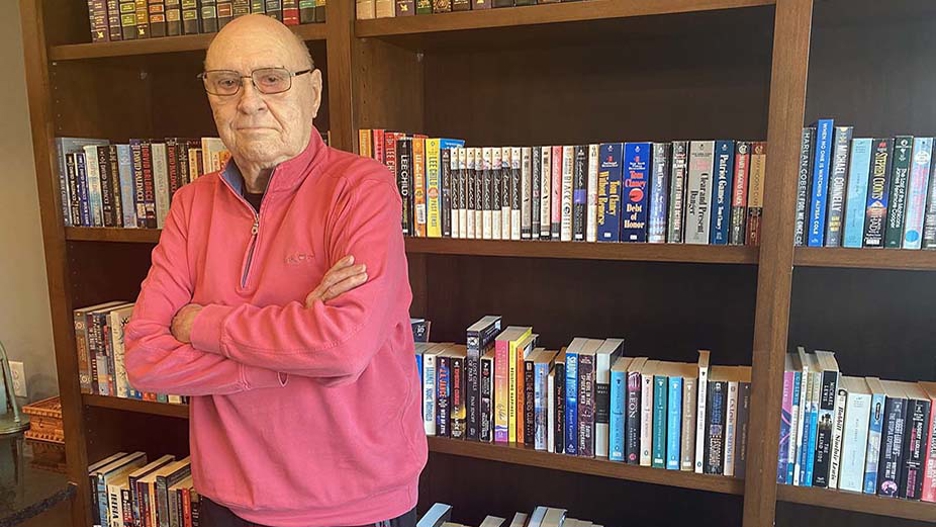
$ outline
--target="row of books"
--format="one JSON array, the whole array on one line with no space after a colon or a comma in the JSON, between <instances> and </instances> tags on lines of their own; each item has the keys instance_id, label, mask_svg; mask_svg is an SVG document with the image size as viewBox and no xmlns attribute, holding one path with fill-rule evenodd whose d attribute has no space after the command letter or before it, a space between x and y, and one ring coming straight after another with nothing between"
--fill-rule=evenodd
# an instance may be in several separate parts
<instances>
[{"instance_id":1,"label":"row of books","mask_svg":"<svg viewBox=\"0 0 936 527\"><path fill-rule=\"evenodd\" d=\"M936 382L915 383L842 376L833 353L826 351L807 352L801 346L796 353L788 354L785 367L777 481L786 484L821 487L889 497L936 502L936 400Z\"/></svg>"},{"instance_id":2,"label":"row of books","mask_svg":"<svg viewBox=\"0 0 936 527\"><path fill-rule=\"evenodd\" d=\"M129 383L125 366L124 328L131 316L134 304L122 301L113 301L74 310L74 320L80 388L81 393L178 404L187 404L188 398L184 396L150 393L137 390Z\"/></svg>"},{"instance_id":3,"label":"row of books","mask_svg":"<svg viewBox=\"0 0 936 527\"><path fill-rule=\"evenodd\" d=\"M576 1L581 0L356 0L356 19L368 19L432 14L520 6Z\"/></svg>"},{"instance_id":4,"label":"row of books","mask_svg":"<svg viewBox=\"0 0 936 527\"><path fill-rule=\"evenodd\" d=\"M585 457L598 457L637 465L743 478L745 470L745 452L750 400L750 367L709 366L709 351L700 351L698 364L678 363L623 356L624 340L577 338L557 352L536 346L538 336L528 327L510 326L500 330L501 316L486 316L468 329L467 345L444 343L416 343L416 358L423 388L423 416L427 435L485 442L523 444L539 450Z\"/></svg>"},{"instance_id":5,"label":"row of books","mask_svg":"<svg viewBox=\"0 0 936 527\"><path fill-rule=\"evenodd\" d=\"M406 134L379 129L359 130L359 153L382 162L395 175L403 202L402 228L405 235L435 237L505 240L544 239L566 241L679 243L723 245L759 245L766 159L766 143L728 140L710 141L638 142L526 147L464 147L464 141Z\"/></svg>"},{"instance_id":6,"label":"row of books","mask_svg":"<svg viewBox=\"0 0 936 527\"><path fill-rule=\"evenodd\" d=\"M94 527L198 527L200 498L193 485L189 457L178 460L173 455L165 455L151 462L146 453L138 451L133 453L119 452L88 467L92 502L92 518Z\"/></svg>"},{"instance_id":7,"label":"row of books","mask_svg":"<svg viewBox=\"0 0 936 527\"><path fill-rule=\"evenodd\" d=\"M267 14L289 26L310 23L325 23L326 0L87 0L92 42L107 42L217 32L234 18L253 13Z\"/></svg>"},{"instance_id":8,"label":"row of books","mask_svg":"<svg viewBox=\"0 0 936 527\"><path fill-rule=\"evenodd\" d=\"M131 139L128 144L111 144L105 139L58 137L56 141L62 213L66 226L145 228L161 228L168 211L171 199L175 192L204 173L220 170L230 155L219 138L207 137L198 139L168 138L162 141Z\"/></svg>"},{"instance_id":9,"label":"row of books","mask_svg":"<svg viewBox=\"0 0 936 527\"><path fill-rule=\"evenodd\" d=\"M577 520L568 516L566 509L551 507L537 506L530 513L516 512L508 523L507 519L491 515L486 516L479 527L602 527L601 525L585 520ZM454 522L451 518L453 511L452 506L444 503L434 503L430 508L417 522L417 527L469 527L464 524Z\"/></svg>"},{"instance_id":10,"label":"row of books","mask_svg":"<svg viewBox=\"0 0 936 527\"><path fill-rule=\"evenodd\" d=\"M835 126L834 119L822 119L803 130L797 189L795 244L799 246L820 247L936 249L936 177L933 173L936 164L932 163L934 138L899 135L895 137L855 138L853 126Z\"/></svg>"}]
</instances>

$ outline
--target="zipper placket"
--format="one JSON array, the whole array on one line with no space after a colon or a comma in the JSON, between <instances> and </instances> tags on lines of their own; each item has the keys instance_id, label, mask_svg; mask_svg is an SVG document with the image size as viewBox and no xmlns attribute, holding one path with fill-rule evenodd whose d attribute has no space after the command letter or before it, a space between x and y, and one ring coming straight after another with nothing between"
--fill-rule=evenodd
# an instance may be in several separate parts
<instances>
[{"instance_id":1,"label":"zipper placket","mask_svg":"<svg viewBox=\"0 0 936 527\"><path fill-rule=\"evenodd\" d=\"M254 219L251 229L251 239L247 249L240 287L242 289L246 288L252 266L252 262L256 247L258 243L260 224L260 215L267 200L261 200L260 210L256 211L250 203L240 193L236 192L227 179L222 176L221 179L229 189L237 198L250 212ZM269 189L276 172L275 167L266 188Z\"/></svg>"}]
</instances>

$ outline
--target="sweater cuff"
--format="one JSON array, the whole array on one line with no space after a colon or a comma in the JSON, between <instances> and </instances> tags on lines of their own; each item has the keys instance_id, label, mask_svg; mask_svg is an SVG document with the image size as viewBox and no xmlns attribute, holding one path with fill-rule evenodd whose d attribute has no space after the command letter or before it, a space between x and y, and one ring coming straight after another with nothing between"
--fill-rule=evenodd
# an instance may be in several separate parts
<instances>
[{"instance_id":1,"label":"sweater cuff","mask_svg":"<svg viewBox=\"0 0 936 527\"><path fill-rule=\"evenodd\" d=\"M195 318L190 336L191 344L197 349L206 352L218 354L223 354L221 343L221 339L224 319L234 308L230 306L226 306L214 304L204 306Z\"/></svg>"},{"instance_id":2,"label":"sweater cuff","mask_svg":"<svg viewBox=\"0 0 936 527\"><path fill-rule=\"evenodd\" d=\"M245 384L245 389L272 388L277 388L285 386L288 378L286 374L277 372L263 368L242 365L242 372Z\"/></svg>"}]
</instances>

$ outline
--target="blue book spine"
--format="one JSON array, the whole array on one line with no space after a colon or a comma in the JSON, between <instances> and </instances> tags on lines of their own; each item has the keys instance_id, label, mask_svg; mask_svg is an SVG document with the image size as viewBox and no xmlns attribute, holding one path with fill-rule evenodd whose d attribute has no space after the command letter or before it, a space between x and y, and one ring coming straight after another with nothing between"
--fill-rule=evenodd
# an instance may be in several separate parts
<instances>
[{"instance_id":1,"label":"blue book spine","mask_svg":"<svg viewBox=\"0 0 936 527\"><path fill-rule=\"evenodd\" d=\"M864 494L877 494L877 484L881 445L881 439L884 425L885 405L885 397L883 393L874 393L872 397L869 424L869 430L866 457L866 463L863 490Z\"/></svg>"},{"instance_id":2,"label":"blue book spine","mask_svg":"<svg viewBox=\"0 0 936 527\"><path fill-rule=\"evenodd\" d=\"M667 377L663 375L654 375L652 431L652 467L657 468L665 468L666 464L666 447L667 443L666 439L667 425L667 402L668 394Z\"/></svg>"},{"instance_id":3,"label":"blue book spine","mask_svg":"<svg viewBox=\"0 0 936 527\"><path fill-rule=\"evenodd\" d=\"M843 246L849 248L862 248L863 240L870 163L871 159L872 138L857 138L852 141L851 159L847 186Z\"/></svg>"},{"instance_id":4,"label":"blue book spine","mask_svg":"<svg viewBox=\"0 0 936 527\"><path fill-rule=\"evenodd\" d=\"M420 386L423 386L423 356L420 354L415 355L417 369L420 381Z\"/></svg>"},{"instance_id":5,"label":"blue book spine","mask_svg":"<svg viewBox=\"0 0 936 527\"><path fill-rule=\"evenodd\" d=\"M813 400L810 404L810 429L809 444L806 450L806 479L802 485L811 487L813 483L816 450L818 435L819 400ZM818 378L815 382L822 382Z\"/></svg>"},{"instance_id":6,"label":"blue book spine","mask_svg":"<svg viewBox=\"0 0 936 527\"><path fill-rule=\"evenodd\" d=\"M621 208L621 189L623 173L623 143L602 143L600 147L600 164L598 176L597 209L597 240L607 242L620 242ZM548 216L548 212L542 212Z\"/></svg>"},{"instance_id":7,"label":"blue book spine","mask_svg":"<svg viewBox=\"0 0 936 527\"><path fill-rule=\"evenodd\" d=\"M783 382L780 433L779 440L777 474L777 483L785 483L787 470L789 449L789 443L791 439L792 423L793 371L784 371Z\"/></svg>"},{"instance_id":8,"label":"blue book spine","mask_svg":"<svg viewBox=\"0 0 936 527\"><path fill-rule=\"evenodd\" d=\"M922 244L922 236L931 166L931 160L933 145L933 138L918 137L914 139L905 222L902 245L904 249L920 249Z\"/></svg>"},{"instance_id":9,"label":"blue book spine","mask_svg":"<svg viewBox=\"0 0 936 527\"><path fill-rule=\"evenodd\" d=\"M120 191L120 195L123 224L124 228L137 227L137 221L134 203L135 190L134 187L134 178L132 160L130 146L126 144L116 145Z\"/></svg>"},{"instance_id":10,"label":"blue book spine","mask_svg":"<svg viewBox=\"0 0 936 527\"><path fill-rule=\"evenodd\" d=\"M670 377L668 381L669 391L668 390L666 449L666 470L680 470L680 458L682 418L683 379L680 377Z\"/></svg>"},{"instance_id":11,"label":"blue book spine","mask_svg":"<svg viewBox=\"0 0 936 527\"><path fill-rule=\"evenodd\" d=\"M578 360L577 353L569 353L567 349L566 360L566 399L565 404L566 408L565 415L565 454L573 455L577 455L578 441L578 410L577 405L578 383Z\"/></svg>"},{"instance_id":12,"label":"blue book spine","mask_svg":"<svg viewBox=\"0 0 936 527\"><path fill-rule=\"evenodd\" d=\"M610 415L609 422L610 434L609 459L613 461L623 461L625 449L624 435L625 431L625 412L627 393L627 372L612 370L610 382Z\"/></svg>"},{"instance_id":13,"label":"blue book spine","mask_svg":"<svg viewBox=\"0 0 936 527\"><path fill-rule=\"evenodd\" d=\"M731 193L733 186L735 148L735 140L717 140L715 144L715 177L713 186L711 203L712 207L710 229L710 243L714 245L728 245L731 221Z\"/></svg>"},{"instance_id":14,"label":"blue book spine","mask_svg":"<svg viewBox=\"0 0 936 527\"><path fill-rule=\"evenodd\" d=\"M791 427L790 442L791 442L790 449L791 455L789 455L787 462L787 472L785 482L788 485L792 485L795 466L796 450L796 435L798 427L797 417L798 413L802 387L802 371L795 371L793 385L793 412L791 418L791 424L796 425Z\"/></svg>"},{"instance_id":15,"label":"blue book spine","mask_svg":"<svg viewBox=\"0 0 936 527\"><path fill-rule=\"evenodd\" d=\"M86 157L83 152L79 152L74 155L78 180L81 226L88 227L93 226L91 214L86 165Z\"/></svg>"},{"instance_id":16,"label":"blue book spine","mask_svg":"<svg viewBox=\"0 0 936 527\"><path fill-rule=\"evenodd\" d=\"M548 397L549 397L547 384L549 363L543 362L534 363L534 448L537 450L547 450L548 404Z\"/></svg>"},{"instance_id":17,"label":"blue book spine","mask_svg":"<svg viewBox=\"0 0 936 527\"><path fill-rule=\"evenodd\" d=\"M816 158L812 181L812 190L809 220L810 224L808 240L808 247L823 247L824 241L830 158L833 144L834 124L833 119L821 119L815 125L817 130L815 151Z\"/></svg>"},{"instance_id":18,"label":"blue book spine","mask_svg":"<svg viewBox=\"0 0 936 527\"><path fill-rule=\"evenodd\" d=\"M459 139L452 139L440 138L440 152L445 149L463 147L466 141Z\"/></svg>"},{"instance_id":19,"label":"blue book spine","mask_svg":"<svg viewBox=\"0 0 936 527\"><path fill-rule=\"evenodd\" d=\"M625 205L623 215L620 241L627 242L646 242L649 216L648 205L649 184L652 153L652 144L647 142L625 143L624 150L623 201Z\"/></svg>"}]
</instances>

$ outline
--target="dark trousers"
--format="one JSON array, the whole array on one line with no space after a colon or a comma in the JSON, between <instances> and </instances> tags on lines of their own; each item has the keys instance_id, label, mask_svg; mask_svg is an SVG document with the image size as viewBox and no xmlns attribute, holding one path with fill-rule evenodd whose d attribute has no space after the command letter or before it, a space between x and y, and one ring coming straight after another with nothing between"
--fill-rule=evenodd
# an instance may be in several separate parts
<instances>
[{"instance_id":1,"label":"dark trousers","mask_svg":"<svg viewBox=\"0 0 936 527\"><path fill-rule=\"evenodd\" d=\"M200 527L264 527L246 521L232 513L231 510L208 499L202 496L200 499L199 520ZM360 527L415 527L417 521L415 508L410 511L396 518L379 522Z\"/></svg>"}]
</instances>

